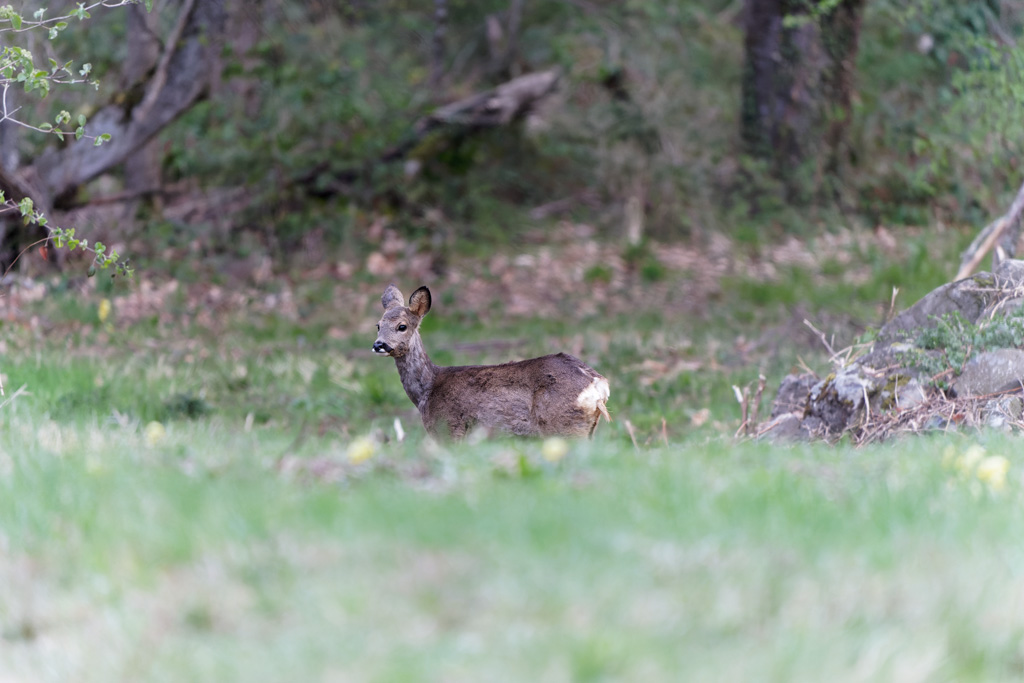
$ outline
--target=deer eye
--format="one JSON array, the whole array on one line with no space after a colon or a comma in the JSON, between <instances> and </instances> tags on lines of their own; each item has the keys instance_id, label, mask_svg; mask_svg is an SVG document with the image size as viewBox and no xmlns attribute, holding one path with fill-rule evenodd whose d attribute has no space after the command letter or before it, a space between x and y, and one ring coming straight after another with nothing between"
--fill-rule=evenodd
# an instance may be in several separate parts
<instances>
[{"instance_id":1,"label":"deer eye","mask_svg":"<svg viewBox=\"0 0 1024 683\"><path fill-rule=\"evenodd\" d=\"M377 329L378 333L380 329L380 325L378 324L377 324Z\"/></svg>"},{"instance_id":2,"label":"deer eye","mask_svg":"<svg viewBox=\"0 0 1024 683\"><path fill-rule=\"evenodd\" d=\"M402 324L397 327L398 331L405 331L407 328L408 327L404 324Z\"/></svg>"}]
</instances>

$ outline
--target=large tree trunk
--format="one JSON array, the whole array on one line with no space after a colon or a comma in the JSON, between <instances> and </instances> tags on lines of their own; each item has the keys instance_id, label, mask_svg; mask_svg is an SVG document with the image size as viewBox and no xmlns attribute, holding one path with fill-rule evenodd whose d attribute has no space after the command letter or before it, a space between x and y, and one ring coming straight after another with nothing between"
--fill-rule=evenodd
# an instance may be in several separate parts
<instances>
[{"instance_id":1,"label":"large tree trunk","mask_svg":"<svg viewBox=\"0 0 1024 683\"><path fill-rule=\"evenodd\" d=\"M746 153L767 163L774 176L783 182L787 201L800 202L826 190L840 171L847 152L847 131L850 120L856 55L865 0L842 0L833 8L811 10L821 4L810 0L745 0L745 60L742 83L741 134Z\"/></svg>"},{"instance_id":2,"label":"large tree trunk","mask_svg":"<svg viewBox=\"0 0 1024 683\"><path fill-rule=\"evenodd\" d=\"M6 198L17 201L30 196L38 210L48 214L85 183L132 160L154 137L204 96L215 77L226 19L223 0L182 0L174 26L157 55L145 54L158 45L144 47L145 36L133 35L132 62L124 71L125 87L105 106L90 117L88 128L90 134L110 133L112 140L96 148L90 140L68 141L61 147L52 147L28 166L15 169L0 165L0 187ZM0 231L0 268L9 265L23 247L49 234L42 228L34 228L30 235L27 230ZM145 18L129 14L129 29L134 35L152 25ZM153 160L139 161L144 164L154 164Z\"/></svg>"},{"instance_id":3,"label":"large tree trunk","mask_svg":"<svg viewBox=\"0 0 1024 683\"><path fill-rule=\"evenodd\" d=\"M127 15L126 59L122 73L121 87L124 92L131 92L133 88L145 83L156 67L160 59L161 47L158 35L158 14L146 11L144 5L138 4L125 8ZM157 141L150 141L124 160L124 188L128 193L139 197L159 190L161 183L161 151ZM134 215L137 200L133 200L126 207L125 216Z\"/></svg>"},{"instance_id":4,"label":"large tree trunk","mask_svg":"<svg viewBox=\"0 0 1024 683\"><path fill-rule=\"evenodd\" d=\"M65 196L79 186L120 164L199 100L210 84L213 66L218 63L219 40L223 33L226 19L223 0L184 0L178 22L165 42L165 47L155 71L144 85L144 93L140 103L128 98L100 109L90 120L90 132L108 132L113 136L111 141L97 148L87 141L81 141L60 149L53 149L38 160L33 167L38 186L54 198Z\"/></svg>"}]
</instances>

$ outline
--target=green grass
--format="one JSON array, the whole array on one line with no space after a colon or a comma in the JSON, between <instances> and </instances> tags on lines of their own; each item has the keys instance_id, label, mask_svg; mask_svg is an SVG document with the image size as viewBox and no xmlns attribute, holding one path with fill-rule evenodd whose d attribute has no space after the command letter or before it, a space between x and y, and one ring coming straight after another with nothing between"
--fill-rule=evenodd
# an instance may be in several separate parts
<instances>
[{"instance_id":1,"label":"green grass","mask_svg":"<svg viewBox=\"0 0 1024 683\"><path fill-rule=\"evenodd\" d=\"M343 439L325 436L296 446L288 433L217 419L172 424L164 440L150 446L139 424L54 423L20 399L4 408L0 489L0 533L5 559L0 565L0 668L18 680L663 680L1010 680L1024 674L1017 647L1024 628L1019 608L1021 552L1014 533L1021 511L1023 458L1012 456L1010 483L1001 494L958 476L936 456L949 444L959 451L978 438L926 439L867 449L734 445L723 439L643 449L639 453L607 440L577 443L560 463L545 462L536 442L515 441L446 448L419 439L385 445L364 465L348 463ZM1017 450L1012 440L985 436L987 449L1009 455Z\"/></svg>"},{"instance_id":2,"label":"green grass","mask_svg":"<svg viewBox=\"0 0 1024 683\"><path fill-rule=\"evenodd\" d=\"M224 307L210 328L200 324L183 292L135 327L118 320L127 305L114 291L113 320L99 325L95 297L56 290L34 306L45 335L24 319L4 320L0 440L0 672L14 681L335 681L1015 680L1023 675L1020 571L1024 561L1015 533L1024 500L1024 461L1013 439L993 434L942 435L862 449L816 445L785 447L732 442L739 412L731 390L765 372L773 386L799 358L823 369L823 352L785 327L762 340L796 303L848 315L876 315L889 301L849 306L866 282L847 275L867 263L882 290L888 261L873 251L850 263L825 258L819 271L794 270L761 291L752 277L726 279L704 316L675 316L643 308L617 315L529 320L458 310L459 290L439 288L423 333L435 361L484 364L569 348L591 362L612 381L612 424L602 424L592 442L576 442L559 462L546 461L540 443L522 439L443 446L427 440L390 361L369 354L378 304L368 291L361 309L349 292L323 281L294 292L300 316ZM999 492L943 462L975 443L1011 459L1007 488ZM901 276L923 289L936 259L914 257ZM348 451L357 436L378 439L373 458L354 465ZM686 287L668 271L654 286ZM409 437L394 441L396 416ZM153 437L151 421L163 423L166 435ZM322 291L348 295L343 307ZM787 288L817 288L806 298Z\"/></svg>"}]
</instances>

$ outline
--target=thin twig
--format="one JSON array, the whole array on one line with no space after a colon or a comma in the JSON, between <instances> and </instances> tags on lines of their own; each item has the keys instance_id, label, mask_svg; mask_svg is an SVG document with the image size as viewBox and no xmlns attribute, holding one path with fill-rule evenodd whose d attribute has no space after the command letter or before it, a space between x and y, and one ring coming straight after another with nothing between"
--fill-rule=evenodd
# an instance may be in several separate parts
<instances>
[{"instance_id":1,"label":"thin twig","mask_svg":"<svg viewBox=\"0 0 1024 683\"><path fill-rule=\"evenodd\" d=\"M836 353L827 339L825 334L814 326L809 320L805 319L802 321L821 341L829 353L831 358L835 358L837 354Z\"/></svg>"},{"instance_id":2,"label":"thin twig","mask_svg":"<svg viewBox=\"0 0 1024 683\"><path fill-rule=\"evenodd\" d=\"M899 292L900 291L898 287L893 287L891 297L890 305L889 310L886 316L885 320L888 321L892 319L896 304L896 300Z\"/></svg>"},{"instance_id":3,"label":"thin twig","mask_svg":"<svg viewBox=\"0 0 1024 683\"><path fill-rule=\"evenodd\" d=\"M28 384L23 384L19 389L2 403L0 403L0 409L2 409L21 395L24 394Z\"/></svg>"},{"instance_id":4,"label":"thin twig","mask_svg":"<svg viewBox=\"0 0 1024 683\"><path fill-rule=\"evenodd\" d=\"M3 32L22 33L62 21L79 17L77 13L71 14L34 21L28 20L22 20L21 28L16 29L12 27L8 29L3 29ZM108 9L120 7L125 5L132 4L134 0L122 0L113 4L104 0L82 8L86 12L101 6Z\"/></svg>"},{"instance_id":5,"label":"thin twig","mask_svg":"<svg viewBox=\"0 0 1024 683\"><path fill-rule=\"evenodd\" d=\"M630 437L633 445L636 452L639 453L639 447L636 439L634 427L628 419L624 420L625 426Z\"/></svg>"},{"instance_id":6,"label":"thin twig","mask_svg":"<svg viewBox=\"0 0 1024 683\"><path fill-rule=\"evenodd\" d=\"M21 251L17 255L4 272L2 277L0 279L5 278L20 258L24 254L34 247L52 240L52 237L47 237L36 241L27 246Z\"/></svg>"},{"instance_id":7,"label":"thin twig","mask_svg":"<svg viewBox=\"0 0 1024 683\"><path fill-rule=\"evenodd\" d=\"M737 385L732 385L734 395L741 408L741 419L740 424L733 437L737 439L740 435L745 433L748 419L749 401L749 387L745 387L741 390Z\"/></svg>"}]
</instances>

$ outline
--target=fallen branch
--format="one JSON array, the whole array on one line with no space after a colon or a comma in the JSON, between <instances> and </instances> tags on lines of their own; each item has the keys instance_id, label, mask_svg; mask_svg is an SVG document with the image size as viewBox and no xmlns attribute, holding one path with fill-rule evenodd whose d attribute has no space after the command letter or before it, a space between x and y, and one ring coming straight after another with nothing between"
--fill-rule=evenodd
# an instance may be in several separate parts
<instances>
[{"instance_id":1,"label":"fallen branch","mask_svg":"<svg viewBox=\"0 0 1024 683\"><path fill-rule=\"evenodd\" d=\"M1024 207L1024 184L1022 184L1008 212L985 227L962 254L960 267L954 280L960 280L970 276L974 272L985 257L995 246L1011 226L1019 224ZM1001 256L1005 258L1013 256L1013 252ZM1017 235L1014 235L1014 243Z\"/></svg>"},{"instance_id":2,"label":"fallen branch","mask_svg":"<svg viewBox=\"0 0 1024 683\"><path fill-rule=\"evenodd\" d=\"M292 181L292 185L304 187L309 195L322 198L344 193L346 187L366 175L373 166L404 160L430 134L441 129L450 129L460 132L469 132L511 124L527 115L542 100L555 91L560 75L558 68L524 75L510 80L494 88L462 99L439 108L416 121L405 139L389 148L375 158L345 169L332 170L328 162L319 164Z\"/></svg>"}]
</instances>

